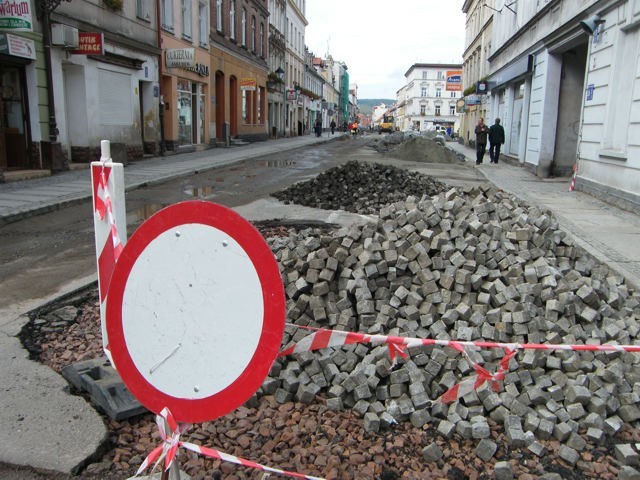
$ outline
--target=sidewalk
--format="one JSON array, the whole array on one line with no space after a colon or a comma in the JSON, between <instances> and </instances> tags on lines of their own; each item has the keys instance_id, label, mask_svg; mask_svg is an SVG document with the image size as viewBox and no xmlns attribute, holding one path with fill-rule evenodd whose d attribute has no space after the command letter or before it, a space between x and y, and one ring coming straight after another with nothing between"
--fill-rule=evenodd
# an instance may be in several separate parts
<instances>
[{"instance_id":1,"label":"sidewalk","mask_svg":"<svg viewBox=\"0 0 640 480\"><path fill-rule=\"evenodd\" d=\"M561 178L541 179L519 166L515 166L502 162L498 164L490 164L488 154L484 163L476 167L496 187L513 194L528 202L550 210L559 221L560 227L574 236L578 244L600 261L608 265L615 271L626 277L628 283L636 289L640 288L640 216L613 206L587 194L577 191L569 192L570 178ZM475 149L453 142L447 142L447 147L465 155L468 163L475 164Z\"/></svg>"},{"instance_id":2,"label":"sidewalk","mask_svg":"<svg viewBox=\"0 0 640 480\"><path fill-rule=\"evenodd\" d=\"M141 160L125 167L125 190L132 190L144 185L149 185L240 162L254 157L282 152L318 143L322 143L341 137L341 132L331 136L324 132L322 136L308 135L253 143L243 146L213 149ZM52 176L0 184L0 226L14 221L60 208L91 197L90 176L88 168L59 173Z\"/></svg>"}]
</instances>

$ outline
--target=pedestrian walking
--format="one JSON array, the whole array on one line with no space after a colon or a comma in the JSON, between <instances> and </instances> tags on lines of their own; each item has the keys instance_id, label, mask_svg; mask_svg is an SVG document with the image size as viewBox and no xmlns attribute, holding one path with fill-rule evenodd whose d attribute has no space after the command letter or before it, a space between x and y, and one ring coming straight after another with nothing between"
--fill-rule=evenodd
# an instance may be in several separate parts
<instances>
[{"instance_id":1,"label":"pedestrian walking","mask_svg":"<svg viewBox=\"0 0 640 480\"><path fill-rule=\"evenodd\" d=\"M489 129L485 123L482 117L478 121L475 129L476 139L476 165L481 164L486 151L487 137L488 137Z\"/></svg>"},{"instance_id":2,"label":"pedestrian walking","mask_svg":"<svg viewBox=\"0 0 640 480\"><path fill-rule=\"evenodd\" d=\"M491 163L497 164L500 156L501 145L505 143L505 133L504 129L500 123L500 118L496 118L494 123L489 129L488 139L490 144L489 151L490 158Z\"/></svg>"},{"instance_id":3,"label":"pedestrian walking","mask_svg":"<svg viewBox=\"0 0 640 480\"><path fill-rule=\"evenodd\" d=\"M336 125L336 123L333 119L330 124L331 134L333 135L335 131Z\"/></svg>"},{"instance_id":4,"label":"pedestrian walking","mask_svg":"<svg viewBox=\"0 0 640 480\"><path fill-rule=\"evenodd\" d=\"M316 135L316 137L320 137L321 136L322 128L322 123L320 119L316 119L314 127Z\"/></svg>"}]
</instances>

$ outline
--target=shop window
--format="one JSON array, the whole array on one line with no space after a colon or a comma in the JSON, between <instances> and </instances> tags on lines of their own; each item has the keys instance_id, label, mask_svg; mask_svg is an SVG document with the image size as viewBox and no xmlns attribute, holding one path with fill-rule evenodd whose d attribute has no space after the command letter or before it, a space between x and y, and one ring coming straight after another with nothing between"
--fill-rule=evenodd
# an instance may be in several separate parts
<instances>
[{"instance_id":1,"label":"shop window","mask_svg":"<svg viewBox=\"0 0 640 480\"><path fill-rule=\"evenodd\" d=\"M422 87L421 90L421 97L426 97L427 95L427 87Z\"/></svg>"},{"instance_id":2,"label":"shop window","mask_svg":"<svg viewBox=\"0 0 640 480\"><path fill-rule=\"evenodd\" d=\"M449 114L451 115L455 115L456 111L455 113L455 106L450 106L449 110Z\"/></svg>"},{"instance_id":3,"label":"shop window","mask_svg":"<svg viewBox=\"0 0 640 480\"><path fill-rule=\"evenodd\" d=\"M420 115L422 116L426 115L426 105L420 105Z\"/></svg>"},{"instance_id":4,"label":"shop window","mask_svg":"<svg viewBox=\"0 0 640 480\"><path fill-rule=\"evenodd\" d=\"M435 114L436 116L440 116L441 114L441 107L438 105L436 105L435 108Z\"/></svg>"},{"instance_id":5,"label":"shop window","mask_svg":"<svg viewBox=\"0 0 640 480\"><path fill-rule=\"evenodd\" d=\"M242 103L241 101L242 115L243 123L246 123L245 124L249 122L248 113L248 91L244 90L242 90Z\"/></svg>"},{"instance_id":6,"label":"shop window","mask_svg":"<svg viewBox=\"0 0 640 480\"><path fill-rule=\"evenodd\" d=\"M193 133L192 126L193 111L192 110L192 86L190 80L179 79L177 85L177 101L178 123L178 141L179 145L187 145L192 144Z\"/></svg>"}]
</instances>

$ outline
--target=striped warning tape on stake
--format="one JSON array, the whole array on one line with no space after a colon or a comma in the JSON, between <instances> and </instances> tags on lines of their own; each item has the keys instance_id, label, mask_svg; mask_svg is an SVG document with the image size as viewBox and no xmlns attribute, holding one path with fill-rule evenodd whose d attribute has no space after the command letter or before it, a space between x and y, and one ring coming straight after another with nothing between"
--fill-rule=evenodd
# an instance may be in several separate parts
<instances>
[{"instance_id":1,"label":"striped warning tape on stake","mask_svg":"<svg viewBox=\"0 0 640 480\"><path fill-rule=\"evenodd\" d=\"M286 325L314 331L315 332L280 352L279 357L331 347L362 343L369 343L373 345L388 344L393 368L399 355L406 357L406 349L421 346L437 346L450 347L464 354L477 374L450 388L437 401L448 403L458 399L475 390L488 381L495 391L509 370L509 363L515 356L518 350L549 350L608 352L640 352L640 345L617 345L607 344L601 345L539 344L504 343L498 342L425 339L408 337L376 335L300 326L290 323ZM497 372L492 373L470 359L465 349L470 347L503 349L505 353L500 362Z\"/></svg>"},{"instance_id":2,"label":"striped warning tape on stake","mask_svg":"<svg viewBox=\"0 0 640 480\"><path fill-rule=\"evenodd\" d=\"M189 424L178 424L168 408L164 408L156 417L156 422L163 442L150 453L145 459L134 476L139 475L152 465L154 470L164 459L164 469L169 470L175 458L179 447L183 447L186 449L205 456L271 473L310 480L324 480L323 478L306 475L266 466L255 462L221 452L221 451L187 442L180 441L180 435L188 430L192 426Z\"/></svg>"}]
</instances>

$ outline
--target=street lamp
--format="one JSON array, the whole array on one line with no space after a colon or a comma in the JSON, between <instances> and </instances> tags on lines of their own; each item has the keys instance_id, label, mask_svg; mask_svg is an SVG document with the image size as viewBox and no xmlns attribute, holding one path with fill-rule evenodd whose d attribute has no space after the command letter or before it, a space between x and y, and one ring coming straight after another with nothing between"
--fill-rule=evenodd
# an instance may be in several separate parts
<instances>
[{"instance_id":1,"label":"street lamp","mask_svg":"<svg viewBox=\"0 0 640 480\"><path fill-rule=\"evenodd\" d=\"M282 81L284 80L285 71L279 66L277 70L275 72L279 79Z\"/></svg>"}]
</instances>

